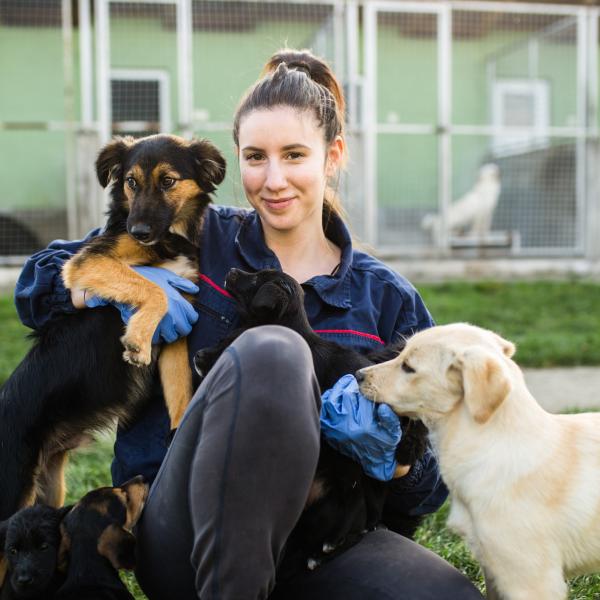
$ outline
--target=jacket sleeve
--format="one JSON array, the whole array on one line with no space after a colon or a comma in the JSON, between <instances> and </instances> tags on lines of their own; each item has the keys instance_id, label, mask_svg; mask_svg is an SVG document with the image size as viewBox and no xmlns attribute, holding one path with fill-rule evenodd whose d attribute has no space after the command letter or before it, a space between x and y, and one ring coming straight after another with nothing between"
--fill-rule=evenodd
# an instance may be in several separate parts
<instances>
[{"instance_id":1,"label":"jacket sleeve","mask_svg":"<svg viewBox=\"0 0 600 600\"><path fill-rule=\"evenodd\" d=\"M390 492L386 501L386 509L410 516L418 516L433 512L440 508L448 496L448 491L440 475L437 459L429 449L422 459L414 464L408 474L404 477L390 481ZM394 331L394 341L408 337L420 331L436 325L418 292L412 286L404 291L402 306L399 312Z\"/></svg>"},{"instance_id":2,"label":"jacket sleeve","mask_svg":"<svg viewBox=\"0 0 600 600\"><path fill-rule=\"evenodd\" d=\"M64 285L61 274L62 265L77 252L85 242L98 234L101 229L95 229L82 240L70 241L60 240L52 241L47 248L36 253L28 259L17 281L15 289L15 304L18 315L23 324L33 329L39 329L55 314L71 313L77 311L71 301L70 291Z\"/></svg>"}]
</instances>

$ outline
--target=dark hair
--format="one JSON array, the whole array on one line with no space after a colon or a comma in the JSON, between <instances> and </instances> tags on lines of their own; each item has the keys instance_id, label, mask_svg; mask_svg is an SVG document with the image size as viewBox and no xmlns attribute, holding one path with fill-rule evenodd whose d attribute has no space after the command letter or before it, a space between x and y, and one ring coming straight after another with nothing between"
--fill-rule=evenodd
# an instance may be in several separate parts
<instances>
[{"instance_id":1,"label":"dark hair","mask_svg":"<svg viewBox=\"0 0 600 600\"><path fill-rule=\"evenodd\" d=\"M326 146L330 145L338 135L344 136L344 124L345 102L341 86L327 63L307 50L286 50L278 52L272 56L263 69L260 79L248 90L237 108L234 119L233 136L235 144L239 147L239 130L241 119L253 110L283 106L289 106L299 110L312 112L315 116L319 126L323 130ZM343 211L333 189L327 188L324 202L324 223L332 212L341 217Z\"/></svg>"}]
</instances>

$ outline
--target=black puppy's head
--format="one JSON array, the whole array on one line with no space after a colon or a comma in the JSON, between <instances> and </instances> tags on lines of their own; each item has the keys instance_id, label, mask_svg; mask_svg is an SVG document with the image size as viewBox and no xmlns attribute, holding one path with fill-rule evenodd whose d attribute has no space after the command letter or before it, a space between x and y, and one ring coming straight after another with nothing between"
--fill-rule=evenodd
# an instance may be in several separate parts
<instances>
[{"instance_id":1,"label":"black puppy's head","mask_svg":"<svg viewBox=\"0 0 600 600\"><path fill-rule=\"evenodd\" d=\"M235 300L242 320L251 325L279 325L290 326L304 315L303 301L304 295L302 288L294 278L280 271L274 270L264 270L254 273L250 273L234 268L229 271L225 280L225 287Z\"/></svg>"},{"instance_id":2,"label":"black puppy's head","mask_svg":"<svg viewBox=\"0 0 600 600\"><path fill-rule=\"evenodd\" d=\"M61 555L65 554L77 545L79 555L89 552L97 553L107 559L115 569L132 569L135 565L135 539L131 531L140 517L148 492L148 486L140 475L117 487L103 487L90 491L76 504L64 520L61 527L62 535ZM79 556L80 561L86 557Z\"/></svg>"},{"instance_id":3,"label":"black puppy's head","mask_svg":"<svg viewBox=\"0 0 600 600\"><path fill-rule=\"evenodd\" d=\"M8 581L16 596L20 598L28 598L42 595L51 582L58 567L60 540L61 542L60 526L62 519L71 507L57 509L42 505L37 505L32 507L22 509L0 525L0 546L8 563Z\"/></svg>"},{"instance_id":4,"label":"black puppy's head","mask_svg":"<svg viewBox=\"0 0 600 600\"><path fill-rule=\"evenodd\" d=\"M196 245L199 233L201 213L210 201L209 195L224 180L226 167L225 160L220 151L210 142L204 139L188 141L173 135L160 134L138 139L130 137L116 138L105 146L100 152L96 162L98 180L103 187L114 181L112 192L113 203L111 210L125 216L128 233L143 245L156 245L169 231L180 235Z\"/></svg>"}]
</instances>

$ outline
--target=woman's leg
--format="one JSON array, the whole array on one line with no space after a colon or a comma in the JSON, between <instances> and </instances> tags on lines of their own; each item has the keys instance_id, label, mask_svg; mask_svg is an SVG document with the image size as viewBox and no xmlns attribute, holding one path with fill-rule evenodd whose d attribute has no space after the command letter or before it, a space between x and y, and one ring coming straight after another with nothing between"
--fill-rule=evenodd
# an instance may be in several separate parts
<instances>
[{"instance_id":1,"label":"woman's leg","mask_svg":"<svg viewBox=\"0 0 600 600\"><path fill-rule=\"evenodd\" d=\"M322 565L313 572L307 572L294 578L284 585L277 585L269 600L482 600L482 596L466 577L438 556L419 545L391 531L382 529L366 534L360 542L329 562Z\"/></svg>"},{"instance_id":2,"label":"woman's leg","mask_svg":"<svg viewBox=\"0 0 600 600\"><path fill-rule=\"evenodd\" d=\"M137 529L138 545L137 575L143 589L151 600L236 599L244 600L266 598L274 585L275 567L286 539L303 509L315 471L319 450L319 412L320 396L308 347L299 335L286 328L269 326L252 329L240 336L222 356L199 388L186 412L157 477Z\"/></svg>"}]
</instances>

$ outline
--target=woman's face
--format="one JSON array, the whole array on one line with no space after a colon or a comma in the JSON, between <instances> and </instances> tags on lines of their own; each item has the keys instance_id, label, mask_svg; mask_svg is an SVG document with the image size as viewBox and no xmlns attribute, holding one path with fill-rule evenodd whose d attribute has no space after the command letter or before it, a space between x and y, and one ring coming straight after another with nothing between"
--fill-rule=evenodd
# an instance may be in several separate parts
<instances>
[{"instance_id":1,"label":"woman's face","mask_svg":"<svg viewBox=\"0 0 600 600\"><path fill-rule=\"evenodd\" d=\"M310 112L300 112L290 107L283 106L270 109L255 110L244 117L240 122L238 151L242 183L247 199L259 214L266 233L270 230L282 233L313 227L322 228L322 208L327 178L335 173L343 154L343 142L340 137L327 149L322 131L318 126L316 119Z\"/></svg>"}]
</instances>

